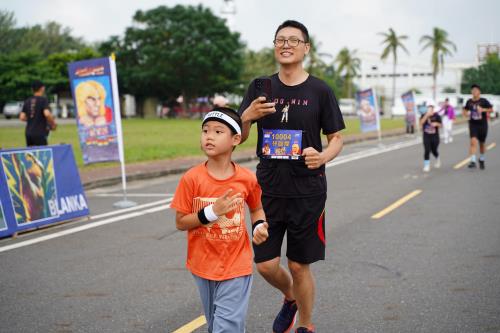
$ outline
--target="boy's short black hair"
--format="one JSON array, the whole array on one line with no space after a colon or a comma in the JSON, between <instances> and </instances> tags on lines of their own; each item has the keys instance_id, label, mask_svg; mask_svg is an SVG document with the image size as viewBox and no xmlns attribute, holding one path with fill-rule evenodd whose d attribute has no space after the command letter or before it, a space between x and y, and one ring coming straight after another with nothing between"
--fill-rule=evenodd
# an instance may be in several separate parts
<instances>
[{"instance_id":1,"label":"boy's short black hair","mask_svg":"<svg viewBox=\"0 0 500 333\"><path fill-rule=\"evenodd\" d=\"M235 121L239 126L241 130L242 128L242 123L240 115L239 116L238 112L231 108L225 107L217 107L212 110L213 111L217 111L223 113L227 115ZM231 129L232 134L234 135L238 134L235 129L234 130L231 126L227 126Z\"/></svg>"},{"instance_id":2,"label":"boy's short black hair","mask_svg":"<svg viewBox=\"0 0 500 333\"><path fill-rule=\"evenodd\" d=\"M35 92L39 91L43 86L44 88L44 85L42 81L38 80L34 80L31 85L32 91Z\"/></svg>"},{"instance_id":3,"label":"boy's short black hair","mask_svg":"<svg viewBox=\"0 0 500 333\"><path fill-rule=\"evenodd\" d=\"M472 84L470 89L472 90L472 89L476 88L480 90L481 90L480 86L477 84Z\"/></svg>"},{"instance_id":4,"label":"boy's short black hair","mask_svg":"<svg viewBox=\"0 0 500 333\"><path fill-rule=\"evenodd\" d=\"M301 23L297 21L293 20L285 20L277 29L274 37L276 40L277 33L282 29L288 27L292 27L301 30L304 40L304 42L309 43L309 34L307 28Z\"/></svg>"}]
</instances>

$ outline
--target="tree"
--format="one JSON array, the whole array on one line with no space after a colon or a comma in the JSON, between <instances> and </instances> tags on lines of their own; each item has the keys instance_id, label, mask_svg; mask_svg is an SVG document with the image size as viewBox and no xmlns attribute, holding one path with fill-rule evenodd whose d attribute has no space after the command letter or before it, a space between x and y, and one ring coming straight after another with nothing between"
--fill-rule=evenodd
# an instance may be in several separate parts
<instances>
[{"instance_id":1,"label":"tree","mask_svg":"<svg viewBox=\"0 0 500 333\"><path fill-rule=\"evenodd\" d=\"M395 31L390 27L388 33L379 33L379 35L383 36L384 40L382 42L385 46L385 47L381 56L381 60L386 60L391 53L393 61L393 72L392 95L392 106L396 105L395 104L396 94L396 70L398 58L397 57L397 52L400 48L404 50L408 55L408 51L401 41L408 39L408 36L404 35L398 36Z\"/></svg>"},{"instance_id":2,"label":"tree","mask_svg":"<svg viewBox=\"0 0 500 333\"><path fill-rule=\"evenodd\" d=\"M470 86L473 84L477 84L480 86L483 93L490 94L500 95L500 60L498 54L490 54L487 58L485 63L481 64L478 68L469 68L464 70L462 79L461 90L462 93L470 93Z\"/></svg>"},{"instance_id":3,"label":"tree","mask_svg":"<svg viewBox=\"0 0 500 333\"><path fill-rule=\"evenodd\" d=\"M435 27L432 35L425 35L421 37L420 42L423 46L422 51L429 48L432 50L431 58L431 62L433 71L433 99L436 100L437 78L437 74L444 69L444 57L448 55L452 55L451 49L456 52L457 49L455 44L448 39L448 34L445 30Z\"/></svg>"},{"instance_id":4,"label":"tree","mask_svg":"<svg viewBox=\"0 0 500 333\"><path fill-rule=\"evenodd\" d=\"M186 6L178 5L174 7L160 6L154 9L136 12L133 18L134 24L126 29L125 37L121 40L115 37L99 49L116 52L118 68L124 87L123 91L127 91L139 98L148 96L166 98L182 94L187 102L191 97L234 91L238 86L243 65L243 54L244 46L240 40L239 34L229 30L224 20L214 15L211 10L200 6Z\"/></svg>"},{"instance_id":5,"label":"tree","mask_svg":"<svg viewBox=\"0 0 500 333\"><path fill-rule=\"evenodd\" d=\"M338 54L334 62L338 65L337 71L344 74L344 90L348 98L352 98L353 83L352 82L353 78L357 75L360 68L360 59L356 57L356 50L350 51L347 47L343 47Z\"/></svg>"}]
</instances>

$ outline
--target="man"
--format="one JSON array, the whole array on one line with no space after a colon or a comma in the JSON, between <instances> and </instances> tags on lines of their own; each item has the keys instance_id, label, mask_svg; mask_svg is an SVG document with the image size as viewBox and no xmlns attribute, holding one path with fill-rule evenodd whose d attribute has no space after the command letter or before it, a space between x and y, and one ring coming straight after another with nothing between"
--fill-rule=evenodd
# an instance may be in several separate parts
<instances>
[{"instance_id":1,"label":"man","mask_svg":"<svg viewBox=\"0 0 500 333\"><path fill-rule=\"evenodd\" d=\"M455 119L455 111L453 107L449 102L449 98L446 98L442 107L439 112L439 115L442 116L443 125L444 143L447 144L453 142L453 138L452 133L453 123Z\"/></svg>"},{"instance_id":2,"label":"man","mask_svg":"<svg viewBox=\"0 0 500 333\"><path fill-rule=\"evenodd\" d=\"M284 303L273 324L273 331L277 333L289 332L293 327L297 310L300 314L296 332L305 333L315 332L312 317L315 293L315 284L309 265L325 257L324 212L326 197L326 185L325 164L340 153L343 143L339 131L345 128L342 116L333 92L324 82L308 74L303 67L303 62L310 49L309 35L305 26L298 22L289 20L280 25L275 33L274 44L275 58L280 65L279 72L271 76L273 102L266 102L266 97L258 96L253 81L240 107L243 125L243 141L248 137L252 123L257 121L258 131L257 155L261 158L257 170L257 178L263 190L262 200L269 226L269 237L266 243L254 246L255 260L259 273L273 286L284 294ZM281 247L285 232L287 233L287 254L289 271L280 265ZM327 137L328 146L322 150L321 131ZM266 143L272 144L268 156L262 153ZM293 151L301 151L301 156L294 156Z\"/></svg>"},{"instance_id":3,"label":"man","mask_svg":"<svg viewBox=\"0 0 500 333\"><path fill-rule=\"evenodd\" d=\"M42 82L37 80L33 82L32 86L33 96L25 100L22 111L19 116L20 120L27 122L25 133L27 146L42 146L47 145L47 138L50 130L55 130L57 126L54 118L49 108L47 97L44 97L45 87Z\"/></svg>"},{"instance_id":4,"label":"man","mask_svg":"<svg viewBox=\"0 0 500 333\"><path fill-rule=\"evenodd\" d=\"M469 150L470 158L470 162L468 166L470 168L476 168L476 155L478 140L480 149L479 165L481 170L485 169L485 145L488 129L488 115L492 110L492 105L487 99L480 97L481 92L479 85L473 84L471 88L472 99L468 99L463 109L463 116L469 118L470 146Z\"/></svg>"}]
</instances>

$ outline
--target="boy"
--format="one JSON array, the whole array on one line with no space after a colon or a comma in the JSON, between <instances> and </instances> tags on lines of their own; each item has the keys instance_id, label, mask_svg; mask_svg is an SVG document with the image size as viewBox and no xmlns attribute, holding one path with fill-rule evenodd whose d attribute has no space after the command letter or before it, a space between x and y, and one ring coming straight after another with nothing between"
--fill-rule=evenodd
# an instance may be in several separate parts
<instances>
[{"instance_id":1,"label":"boy","mask_svg":"<svg viewBox=\"0 0 500 333\"><path fill-rule=\"evenodd\" d=\"M176 225L178 230L188 230L188 249L186 266L192 273L199 290L208 326L208 331L212 333L236 333L245 332L245 321L252 280L252 251L245 224L245 214L244 201L248 204L253 227L253 243L262 244L268 238L267 225L261 202L261 189L253 173L231 161L232 150L241 142L241 120L236 111L228 108L218 108L206 115L202 123L201 147L209 160L190 169L181 179L175 194L171 207L176 210Z\"/></svg>"},{"instance_id":2,"label":"boy","mask_svg":"<svg viewBox=\"0 0 500 333\"><path fill-rule=\"evenodd\" d=\"M481 91L479 85L473 84L471 88L472 99L468 99L463 109L463 117L469 119L470 145L469 151L470 159L469 168L476 168L476 155L478 140L480 150L479 165L481 170L484 170L485 166L485 143L488 131L488 115L492 110L492 104L486 99L481 97Z\"/></svg>"},{"instance_id":3,"label":"boy","mask_svg":"<svg viewBox=\"0 0 500 333\"><path fill-rule=\"evenodd\" d=\"M430 153L432 152L436 159L435 166L436 168L440 168L441 164L438 151L438 147L440 142L439 131L439 127L441 127L441 118L439 114L434 111L434 102L427 102L428 111L420 117L420 124L422 127L423 136L424 152L424 165L423 172L430 172Z\"/></svg>"}]
</instances>

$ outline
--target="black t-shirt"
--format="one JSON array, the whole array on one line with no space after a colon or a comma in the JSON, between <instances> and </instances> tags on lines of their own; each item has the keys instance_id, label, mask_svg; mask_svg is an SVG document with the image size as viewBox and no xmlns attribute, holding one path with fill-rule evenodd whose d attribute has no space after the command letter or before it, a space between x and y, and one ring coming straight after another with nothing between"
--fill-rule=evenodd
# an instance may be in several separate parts
<instances>
[{"instance_id":1,"label":"black t-shirt","mask_svg":"<svg viewBox=\"0 0 500 333\"><path fill-rule=\"evenodd\" d=\"M330 87L323 81L311 75L301 84L294 86L287 86L279 80L278 73L270 76L272 84L272 98L275 103L276 113L267 116L257 121L258 135L258 143L256 149L257 154L260 158L260 162L257 168L257 177L265 195L280 197L305 197L318 195L326 193L326 180L323 166L315 170L308 169L303 159L295 160L277 160L264 158L262 153L263 129L296 130L302 130L302 150L308 147L312 147L318 151L322 151L321 131L325 135L334 133L346 128L335 96ZM258 97L252 81L247 91L239 110L241 115L254 99ZM288 108L287 121L282 123L284 107Z\"/></svg>"},{"instance_id":2,"label":"black t-shirt","mask_svg":"<svg viewBox=\"0 0 500 333\"><path fill-rule=\"evenodd\" d=\"M422 125L422 132L426 135L439 135L439 128L437 127L432 126L431 123L435 122L442 123L442 121L441 117L438 113L434 113L432 116L428 117L426 122ZM421 120L425 115L425 114L420 117Z\"/></svg>"},{"instance_id":3,"label":"black t-shirt","mask_svg":"<svg viewBox=\"0 0 500 333\"><path fill-rule=\"evenodd\" d=\"M478 105L482 108L487 108L485 109L492 108L491 103L486 99L482 97L475 101L472 99L468 99L464 107L466 110L470 111L469 123L475 125L487 125L487 114L483 112L479 113L477 109Z\"/></svg>"},{"instance_id":4,"label":"black t-shirt","mask_svg":"<svg viewBox=\"0 0 500 333\"><path fill-rule=\"evenodd\" d=\"M22 111L27 115L26 135L35 136L46 136L49 132L46 118L44 114L44 110L49 108L49 106L47 98L40 96L33 96L25 100Z\"/></svg>"}]
</instances>

